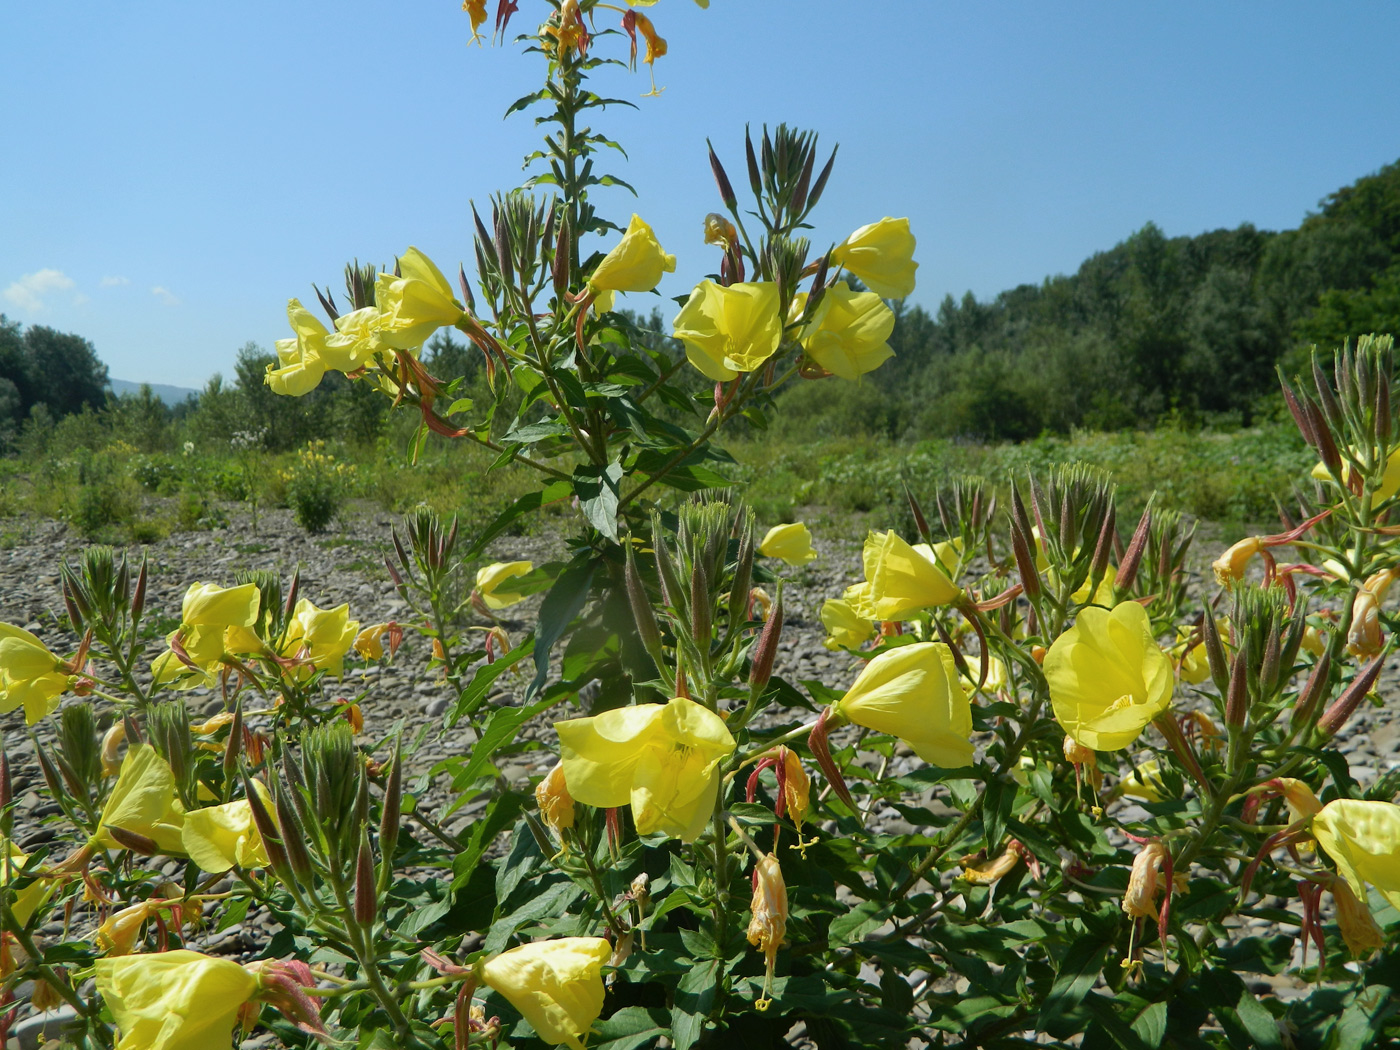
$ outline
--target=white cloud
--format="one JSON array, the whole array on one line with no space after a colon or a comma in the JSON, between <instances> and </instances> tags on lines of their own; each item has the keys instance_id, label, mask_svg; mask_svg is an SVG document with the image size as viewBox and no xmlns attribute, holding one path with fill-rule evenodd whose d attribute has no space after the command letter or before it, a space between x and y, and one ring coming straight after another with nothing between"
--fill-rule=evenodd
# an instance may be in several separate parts
<instances>
[{"instance_id":1,"label":"white cloud","mask_svg":"<svg viewBox=\"0 0 1400 1050\"><path fill-rule=\"evenodd\" d=\"M180 304L180 299L168 289L163 286L152 286L151 293L162 301L165 305L174 306Z\"/></svg>"},{"instance_id":2,"label":"white cloud","mask_svg":"<svg viewBox=\"0 0 1400 1050\"><path fill-rule=\"evenodd\" d=\"M58 270L47 268L32 274L25 275L8 286L2 294L4 299L19 309L28 313L37 313L42 311L44 307L43 297L49 293L75 288L75 282L65 274Z\"/></svg>"},{"instance_id":3,"label":"white cloud","mask_svg":"<svg viewBox=\"0 0 1400 1050\"><path fill-rule=\"evenodd\" d=\"M98 285L103 288L115 287L128 285L131 283L129 278L122 276L103 276Z\"/></svg>"}]
</instances>

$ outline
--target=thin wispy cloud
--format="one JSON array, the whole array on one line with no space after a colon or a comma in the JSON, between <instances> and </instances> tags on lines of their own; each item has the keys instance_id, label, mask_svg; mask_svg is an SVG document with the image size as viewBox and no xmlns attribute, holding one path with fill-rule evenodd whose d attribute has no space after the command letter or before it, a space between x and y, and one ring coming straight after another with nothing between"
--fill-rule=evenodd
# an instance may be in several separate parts
<instances>
[{"instance_id":1,"label":"thin wispy cloud","mask_svg":"<svg viewBox=\"0 0 1400 1050\"><path fill-rule=\"evenodd\" d=\"M69 290L76 286L74 281L60 270L45 268L31 274L27 274L9 285L0 295L6 302L27 313L40 313L44 308L44 300L46 296L57 292Z\"/></svg>"},{"instance_id":2,"label":"thin wispy cloud","mask_svg":"<svg viewBox=\"0 0 1400 1050\"><path fill-rule=\"evenodd\" d=\"M174 306L180 304L180 299L168 289L160 285L151 287L151 293L167 306Z\"/></svg>"},{"instance_id":3,"label":"thin wispy cloud","mask_svg":"<svg viewBox=\"0 0 1400 1050\"><path fill-rule=\"evenodd\" d=\"M104 288L116 287L129 285L131 283L129 278L122 276L103 276L99 283L99 287Z\"/></svg>"}]
</instances>

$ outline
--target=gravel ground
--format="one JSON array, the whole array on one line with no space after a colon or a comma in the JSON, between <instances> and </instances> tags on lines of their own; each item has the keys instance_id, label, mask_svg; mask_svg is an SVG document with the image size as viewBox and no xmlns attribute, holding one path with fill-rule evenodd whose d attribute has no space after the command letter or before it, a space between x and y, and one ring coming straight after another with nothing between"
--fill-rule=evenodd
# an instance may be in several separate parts
<instances>
[{"instance_id":1,"label":"gravel ground","mask_svg":"<svg viewBox=\"0 0 1400 1050\"><path fill-rule=\"evenodd\" d=\"M331 535L307 536L283 510L261 513L256 528L236 506L229 506L229 528L178 534L143 549L150 561L148 609L176 616L188 584L200 580L227 586L240 568L271 569L286 577L299 566L302 594L323 608L349 601L352 616L364 624L406 617L408 609L395 592L382 563L395 517L384 513L351 514ZM793 682L817 678L838 689L852 681L859 663L846 654L826 651L818 613L823 601L860 576L860 542L816 536L819 559L796 572L785 588L786 623L776 671ZM20 543L0 552L0 620L26 627L60 653L71 652L77 641L61 629L62 602L58 572L62 560L74 560L85 542L60 522L36 521L19 531ZM438 722L450 699L444 686L426 669L428 650L425 641L410 632L394 665L372 670L363 707L367 738L377 739L401 718L409 726ZM1364 785L1400 765L1399 670L1389 670L1378 688L1386 706L1360 710L1338 737L1354 777ZM41 800L32 752L19 711L0 717L19 801L19 845L31 848L54 834L34 822L58 808ZM554 734L549 722L559 711L526 726L523 735L541 746L516 758L502 773L513 783L523 786L554 762ZM206 942L206 950L241 958L254 958L270 927L265 916L250 913L245 922ZM483 561L529 559L537 564L563 555L562 541L554 537L504 537L493 543ZM469 749L471 735L460 727L445 733L430 733L408 772L425 773L434 762ZM513 637L525 634L539 598L511 609L504 624ZM222 701L204 691L187 694L193 713L221 711ZM1197 574L1208 578L1207 564L1223 544L1199 542L1194 561ZM515 703L525 684L505 677L492 703ZM1305 994L1305 987L1286 975L1268 983L1279 996ZM890 832L910 831L893 809L871 815ZM898 774L919 764L901 745L891 772ZM435 784L424 796L428 811L446 799L445 784ZM19 1032L21 1047L37 1046L38 1029L30 1025ZM455 831L472 821L475 812L467 806L447 826ZM1239 934L1267 933L1269 922L1250 918ZM353 671L331 695L342 695L361 688ZM38 730L44 736L53 722L47 719Z\"/></svg>"}]
</instances>

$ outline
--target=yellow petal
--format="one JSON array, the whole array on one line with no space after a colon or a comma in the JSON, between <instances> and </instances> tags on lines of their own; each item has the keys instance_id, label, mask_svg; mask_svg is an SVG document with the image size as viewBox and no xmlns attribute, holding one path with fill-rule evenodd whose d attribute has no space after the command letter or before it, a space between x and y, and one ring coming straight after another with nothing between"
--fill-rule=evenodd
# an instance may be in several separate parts
<instances>
[{"instance_id":1,"label":"yellow petal","mask_svg":"<svg viewBox=\"0 0 1400 1050\"><path fill-rule=\"evenodd\" d=\"M1366 898L1365 883L1372 884L1395 908L1400 908L1400 806L1383 801L1339 799L1327 804L1312 819L1311 828L1319 845L1337 865L1337 869L1360 899Z\"/></svg>"},{"instance_id":2,"label":"yellow petal","mask_svg":"<svg viewBox=\"0 0 1400 1050\"><path fill-rule=\"evenodd\" d=\"M690 298L673 321L674 337L682 341L691 364L713 381L727 381L759 367L779 349L782 337L782 324L777 285L771 282L739 283L726 287L705 280L692 291Z\"/></svg>"},{"instance_id":3,"label":"yellow petal","mask_svg":"<svg viewBox=\"0 0 1400 1050\"><path fill-rule=\"evenodd\" d=\"M803 346L809 356L828 372L851 381L877 368L894 354L887 342L894 328L895 315L875 292L856 293L843 281L839 281L823 295L815 318L809 323L802 336Z\"/></svg>"},{"instance_id":4,"label":"yellow petal","mask_svg":"<svg viewBox=\"0 0 1400 1050\"><path fill-rule=\"evenodd\" d=\"M621 240L601 261L588 281L589 286L596 291L642 292L654 289L664 273L675 272L676 257L663 251L650 225L634 214ZM611 296L609 302L603 309L611 308Z\"/></svg>"},{"instance_id":5,"label":"yellow petal","mask_svg":"<svg viewBox=\"0 0 1400 1050\"><path fill-rule=\"evenodd\" d=\"M188 626L211 626L226 627L232 625L251 627L255 625L259 613L260 597L257 587L252 583L230 588L221 588L213 584L195 583L188 589L182 604L182 623Z\"/></svg>"},{"instance_id":6,"label":"yellow petal","mask_svg":"<svg viewBox=\"0 0 1400 1050\"><path fill-rule=\"evenodd\" d=\"M490 609L496 610L508 607L521 601L524 596L503 586L510 578L527 574L533 570L533 562L521 560L507 563L495 563L482 567L476 575L476 589L482 599Z\"/></svg>"},{"instance_id":7,"label":"yellow petal","mask_svg":"<svg viewBox=\"0 0 1400 1050\"><path fill-rule=\"evenodd\" d=\"M860 279L871 291L884 298L905 298L915 289L915 271L919 264L912 259L916 244L907 218L896 219L887 217L875 223L860 227L832 251L832 259Z\"/></svg>"},{"instance_id":8,"label":"yellow petal","mask_svg":"<svg viewBox=\"0 0 1400 1050\"><path fill-rule=\"evenodd\" d=\"M530 1024L541 1039L550 1044L568 1046L573 1050L583 1050L582 1039L601 1013L604 995L601 968L612 957L612 946L603 938L571 937L522 945L486 961L481 968L483 982L504 996Z\"/></svg>"},{"instance_id":9,"label":"yellow petal","mask_svg":"<svg viewBox=\"0 0 1400 1050\"><path fill-rule=\"evenodd\" d=\"M174 777L169 767L150 744L129 747L102 814L101 826L94 838L97 843L108 849L122 849L106 828L114 826L152 838L164 851L178 855L182 851L181 829L184 815L176 799Z\"/></svg>"},{"instance_id":10,"label":"yellow petal","mask_svg":"<svg viewBox=\"0 0 1400 1050\"><path fill-rule=\"evenodd\" d=\"M951 769L969 765L973 758L971 708L958 678L950 648L940 643L915 643L886 651L870 661L841 700L834 705L834 712L853 723L904 739L924 761Z\"/></svg>"},{"instance_id":11,"label":"yellow petal","mask_svg":"<svg viewBox=\"0 0 1400 1050\"><path fill-rule=\"evenodd\" d=\"M182 835L183 849L201 869L212 874L225 872L236 866L247 869L267 866L270 862L259 833L254 823L250 804L245 798L225 804L191 811L185 814ZM266 805L269 801L266 791L259 782L254 781L255 787Z\"/></svg>"},{"instance_id":12,"label":"yellow petal","mask_svg":"<svg viewBox=\"0 0 1400 1050\"><path fill-rule=\"evenodd\" d=\"M962 592L947 576L936 562L918 551L892 531L882 534L873 532L866 540L863 556L866 579L870 586L869 598L873 607L874 618L881 620L898 620L922 609L950 604L959 598Z\"/></svg>"},{"instance_id":13,"label":"yellow petal","mask_svg":"<svg viewBox=\"0 0 1400 1050\"><path fill-rule=\"evenodd\" d=\"M184 950L99 959L95 965L97 988L123 1035L116 1050L206 1050L229 1046L236 1015L257 989L254 977L237 963Z\"/></svg>"},{"instance_id":14,"label":"yellow petal","mask_svg":"<svg viewBox=\"0 0 1400 1050\"><path fill-rule=\"evenodd\" d=\"M768 530L759 546L759 552L767 557L778 559L794 565L804 564L816 558L817 554L813 548L811 533L806 525L801 522L777 525Z\"/></svg>"}]
</instances>

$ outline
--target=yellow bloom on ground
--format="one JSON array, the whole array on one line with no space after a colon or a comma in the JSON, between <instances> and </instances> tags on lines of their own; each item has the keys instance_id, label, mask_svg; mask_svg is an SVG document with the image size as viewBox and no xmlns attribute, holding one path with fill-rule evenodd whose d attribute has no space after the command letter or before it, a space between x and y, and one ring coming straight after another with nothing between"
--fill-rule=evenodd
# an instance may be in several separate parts
<instances>
[{"instance_id":1,"label":"yellow bloom on ground","mask_svg":"<svg viewBox=\"0 0 1400 1050\"><path fill-rule=\"evenodd\" d=\"M702 281L673 321L673 336L685 344L688 361L707 377L717 382L735 379L740 372L754 371L778 350L782 337L782 321L777 284L769 282L737 283L725 288L711 281Z\"/></svg>"},{"instance_id":2,"label":"yellow bloom on ground","mask_svg":"<svg viewBox=\"0 0 1400 1050\"><path fill-rule=\"evenodd\" d=\"M893 532L871 533L866 540L863 552L864 569L874 618L881 620L898 620L922 609L950 604L962 596L962 592L947 576L936 560L917 550Z\"/></svg>"},{"instance_id":3,"label":"yellow bloom on ground","mask_svg":"<svg viewBox=\"0 0 1400 1050\"><path fill-rule=\"evenodd\" d=\"M483 983L503 995L547 1043L583 1050L583 1038L601 1013L604 997L601 969L613 955L612 946L602 937L570 937L524 944L487 960L479 968Z\"/></svg>"},{"instance_id":4,"label":"yellow bloom on ground","mask_svg":"<svg viewBox=\"0 0 1400 1050\"><path fill-rule=\"evenodd\" d=\"M532 562L523 560L506 563L493 563L478 570L476 577L476 590L489 609L496 610L506 608L523 600L525 596L502 586L511 578L524 575L532 571L533 567Z\"/></svg>"},{"instance_id":5,"label":"yellow bloom on ground","mask_svg":"<svg viewBox=\"0 0 1400 1050\"><path fill-rule=\"evenodd\" d=\"M52 889L52 884L46 880L37 879L27 887L17 892L10 906L16 921L22 925L27 924L32 915L47 899ZM7 886L29 856L23 852L11 841L0 839L0 887Z\"/></svg>"},{"instance_id":6,"label":"yellow bloom on ground","mask_svg":"<svg viewBox=\"0 0 1400 1050\"><path fill-rule=\"evenodd\" d=\"M646 704L612 710L599 715L556 723L568 792L579 802L602 808L612 808L630 804L638 834L659 832L691 842L701 834L713 812L719 788L719 762L733 752L736 743L720 717L694 701L678 697L665 704Z\"/></svg>"},{"instance_id":7,"label":"yellow bloom on ground","mask_svg":"<svg viewBox=\"0 0 1400 1050\"><path fill-rule=\"evenodd\" d=\"M398 260L400 276L380 272L375 285L375 300L379 315L379 338L385 347L411 350L421 346L438 328L456 325L467 315L454 296L450 284L433 262L419 250L410 246Z\"/></svg>"},{"instance_id":8,"label":"yellow bloom on ground","mask_svg":"<svg viewBox=\"0 0 1400 1050\"><path fill-rule=\"evenodd\" d=\"M161 953L102 958L95 963L97 988L123 1035L116 1050L204 1050L229 1046L237 1014L256 991L256 979L239 964L183 949Z\"/></svg>"},{"instance_id":9,"label":"yellow bloom on ground","mask_svg":"<svg viewBox=\"0 0 1400 1050\"><path fill-rule=\"evenodd\" d=\"M886 651L870 661L840 701L832 706L832 714L852 723L901 738L926 762L947 768L957 768L971 764L973 757L971 708L958 677L951 650L943 643L915 643Z\"/></svg>"},{"instance_id":10,"label":"yellow bloom on ground","mask_svg":"<svg viewBox=\"0 0 1400 1050\"><path fill-rule=\"evenodd\" d=\"M264 378L266 383L275 393L292 396L302 396L318 386L326 370L322 354L328 332L324 324L304 307L297 298L288 301L287 309L288 319L295 334L293 338L277 340L274 344L278 359L277 367L269 365Z\"/></svg>"},{"instance_id":11,"label":"yellow bloom on ground","mask_svg":"<svg viewBox=\"0 0 1400 1050\"><path fill-rule=\"evenodd\" d=\"M68 687L70 678L62 662L33 634L9 623L0 623L0 713L7 713L20 707L24 707L26 724L33 725L58 708L60 696Z\"/></svg>"},{"instance_id":12,"label":"yellow bloom on ground","mask_svg":"<svg viewBox=\"0 0 1400 1050\"><path fill-rule=\"evenodd\" d=\"M1400 807L1390 802L1349 799L1337 799L1327 804L1312 818L1311 829L1319 845L1335 863L1338 871L1361 901L1366 899L1365 883L1374 886L1393 907L1400 908Z\"/></svg>"},{"instance_id":13,"label":"yellow bloom on ground","mask_svg":"<svg viewBox=\"0 0 1400 1050\"><path fill-rule=\"evenodd\" d=\"M587 282L595 297L595 307L599 313L613 309L616 292L642 292L654 290L663 274L675 272L676 258L662 249L651 227L635 213L621 240L602 260Z\"/></svg>"},{"instance_id":14,"label":"yellow bloom on ground","mask_svg":"<svg viewBox=\"0 0 1400 1050\"><path fill-rule=\"evenodd\" d=\"M822 298L816 315L803 332L802 344L809 357L828 372L850 381L877 368L894 355L887 342L895 323L895 315L875 292L854 293L844 281L838 281Z\"/></svg>"},{"instance_id":15,"label":"yellow bloom on ground","mask_svg":"<svg viewBox=\"0 0 1400 1050\"><path fill-rule=\"evenodd\" d=\"M884 298L905 298L915 289L915 271L918 265L912 258L916 243L907 218L894 219L887 217L877 222L857 229L832 251L832 261L844 267L862 281L871 291Z\"/></svg>"},{"instance_id":16,"label":"yellow bloom on ground","mask_svg":"<svg viewBox=\"0 0 1400 1050\"><path fill-rule=\"evenodd\" d=\"M1098 751L1114 751L1132 744L1148 723L1168 708L1175 680L1172 662L1155 641L1146 612L1140 604L1128 600L1109 611L1093 605L1082 609L1074 626L1053 642L1043 663L1055 715L1065 732L1080 744Z\"/></svg>"},{"instance_id":17,"label":"yellow bloom on ground","mask_svg":"<svg viewBox=\"0 0 1400 1050\"><path fill-rule=\"evenodd\" d=\"M1400 491L1400 449L1396 449L1387 459L1380 485L1373 493L1372 504L1390 499ZM1333 480L1324 463L1319 462L1312 468L1311 477L1321 481ZM1343 483L1349 482L1352 467L1344 459L1341 465L1341 475ZM1352 449L1353 455L1356 450Z\"/></svg>"},{"instance_id":18,"label":"yellow bloom on ground","mask_svg":"<svg viewBox=\"0 0 1400 1050\"><path fill-rule=\"evenodd\" d=\"M212 874L225 872L236 866L245 869L267 867L270 862L260 835L254 823L251 806L247 799L240 799L223 805L204 808L185 813L182 834L184 852L204 871ZM255 790L259 793L265 806L270 804L270 799L261 782L253 781Z\"/></svg>"},{"instance_id":19,"label":"yellow bloom on ground","mask_svg":"<svg viewBox=\"0 0 1400 1050\"><path fill-rule=\"evenodd\" d=\"M869 639L875 630L874 622L861 615L854 605L843 599L830 599L824 602L820 614L821 621L827 633L827 637L823 643L826 648L833 651L840 649L857 650Z\"/></svg>"},{"instance_id":20,"label":"yellow bloom on ground","mask_svg":"<svg viewBox=\"0 0 1400 1050\"><path fill-rule=\"evenodd\" d=\"M174 776L165 760L147 743L128 748L117 778L103 810L99 828L93 839L96 844L109 849L123 849L107 828L114 827L152 839L166 854L180 855L183 851L182 828L185 815L176 797Z\"/></svg>"},{"instance_id":21,"label":"yellow bloom on ground","mask_svg":"<svg viewBox=\"0 0 1400 1050\"><path fill-rule=\"evenodd\" d=\"M348 603L328 610L320 609L303 597L296 605L282 647L282 655L291 657L304 651L312 666L297 669L307 678L313 670L325 670L338 677L343 673L344 658L354 641L359 630L359 621L349 620Z\"/></svg>"},{"instance_id":22,"label":"yellow bloom on ground","mask_svg":"<svg viewBox=\"0 0 1400 1050\"><path fill-rule=\"evenodd\" d=\"M817 554L812 545L811 533L805 524L799 522L774 526L768 530L759 546L759 552L766 557L775 558L793 565L804 564L816 558Z\"/></svg>"}]
</instances>

